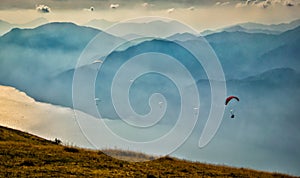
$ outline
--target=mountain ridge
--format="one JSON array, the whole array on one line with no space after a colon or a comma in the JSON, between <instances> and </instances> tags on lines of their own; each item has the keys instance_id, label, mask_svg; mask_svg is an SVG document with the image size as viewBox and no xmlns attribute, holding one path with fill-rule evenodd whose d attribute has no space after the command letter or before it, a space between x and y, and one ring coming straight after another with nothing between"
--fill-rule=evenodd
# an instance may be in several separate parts
<instances>
[{"instance_id":1,"label":"mountain ridge","mask_svg":"<svg viewBox=\"0 0 300 178\"><path fill-rule=\"evenodd\" d=\"M201 32L201 34L205 36L226 31L231 32L235 32L239 31L251 33L255 33L274 34L279 34L284 32L295 28L300 26L300 19L299 19L289 22L285 23L273 24L266 24L256 23L252 22L240 23L222 28L214 30L206 30Z\"/></svg>"},{"instance_id":2,"label":"mountain ridge","mask_svg":"<svg viewBox=\"0 0 300 178\"><path fill-rule=\"evenodd\" d=\"M35 28L41 25L46 24L49 22L46 18L42 17L35 19L25 23L19 24L10 23L6 21L0 19L0 36L5 34L11 30L11 29L16 28Z\"/></svg>"}]
</instances>

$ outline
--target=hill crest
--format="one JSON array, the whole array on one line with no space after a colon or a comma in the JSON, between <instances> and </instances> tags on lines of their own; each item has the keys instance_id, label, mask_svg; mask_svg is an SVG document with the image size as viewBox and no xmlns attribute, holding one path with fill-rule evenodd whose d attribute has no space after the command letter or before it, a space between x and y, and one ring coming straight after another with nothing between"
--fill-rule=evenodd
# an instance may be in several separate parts
<instances>
[{"instance_id":1,"label":"hill crest","mask_svg":"<svg viewBox=\"0 0 300 178\"><path fill-rule=\"evenodd\" d=\"M39 177L50 176L68 177L72 175L81 177L92 176L116 176L159 177L180 176L199 177L208 176L237 177L290 177L287 175L255 171L243 168L233 168L225 166L219 166L194 162L191 162L170 157L164 157L149 162L126 162L110 157L99 151L95 151L60 145L52 141L46 140L36 136L16 130L0 126L0 156L0 176L10 177L13 176L35 176ZM138 156L147 156L139 153L113 150L122 155L128 155L133 157Z\"/></svg>"}]
</instances>

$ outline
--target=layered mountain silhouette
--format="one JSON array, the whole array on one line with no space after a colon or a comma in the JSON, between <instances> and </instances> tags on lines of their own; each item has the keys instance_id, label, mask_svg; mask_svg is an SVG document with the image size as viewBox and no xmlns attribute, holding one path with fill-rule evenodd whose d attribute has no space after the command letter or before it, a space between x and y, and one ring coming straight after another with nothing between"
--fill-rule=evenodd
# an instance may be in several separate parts
<instances>
[{"instance_id":1,"label":"layered mountain silhouette","mask_svg":"<svg viewBox=\"0 0 300 178\"><path fill-rule=\"evenodd\" d=\"M40 18L35 19L26 23L20 24L14 24L1 20L0 21L0 35L2 35L10 31L11 29L16 28L34 28L44 24L48 23L48 20L44 18L40 17Z\"/></svg>"},{"instance_id":2,"label":"layered mountain silhouette","mask_svg":"<svg viewBox=\"0 0 300 178\"><path fill-rule=\"evenodd\" d=\"M268 25L264 24L250 22L237 24L232 26L227 27L218 29L216 30L206 30L200 33L203 35L209 35L214 33L225 32L240 32L255 33L274 34L279 34L286 31L291 30L299 26L300 24L300 19L287 23L273 24Z\"/></svg>"},{"instance_id":3,"label":"layered mountain silhouette","mask_svg":"<svg viewBox=\"0 0 300 178\"><path fill-rule=\"evenodd\" d=\"M36 99L66 106L71 106L71 88L73 76L73 70L82 51L92 38L96 36L101 31L92 28L79 26L69 23L51 23L34 29L14 29L0 38L0 43L1 47L0 51L1 61L0 80L1 84L14 86L21 90L25 91ZM205 37L207 41L213 48L221 63L227 79L240 79L259 74L270 69L287 67L299 71L299 53L300 27L293 29L278 35L263 34L239 32L223 32L210 35ZM112 52L109 56L109 60L125 61L137 54L149 51L158 51L179 58L180 62L192 61L192 56L187 55L184 49L179 49L178 45L171 40L177 39L176 35L166 40L151 40L140 43L120 51ZM186 63L197 79L206 79L205 71L199 66ZM190 34L184 34L183 43L193 43L193 38L200 38ZM107 34L107 40L116 40L120 38ZM89 69L94 71L96 67Z\"/></svg>"},{"instance_id":4,"label":"layered mountain silhouette","mask_svg":"<svg viewBox=\"0 0 300 178\"><path fill-rule=\"evenodd\" d=\"M1 37L0 43L1 49L0 55L1 57L1 83L5 85L11 85L29 93L29 95L33 96L38 100L49 101L56 103L61 103L51 99L53 95L58 96L56 100L64 99L63 95L58 94L61 93L68 93L71 91L64 88L69 85L62 85L63 89L50 85L51 79L60 73L75 67L78 59L82 51L85 47L100 31L96 29L85 27L81 27L71 23L50 23L34 29L23 29L15 28L8 33ZM106 33L106 41L120 39ZM71 81L63 81L67 83ZM45 88L42 91L41 88ZM69 97L69 103L71 102Z\"/></svg>"}]
</instances>

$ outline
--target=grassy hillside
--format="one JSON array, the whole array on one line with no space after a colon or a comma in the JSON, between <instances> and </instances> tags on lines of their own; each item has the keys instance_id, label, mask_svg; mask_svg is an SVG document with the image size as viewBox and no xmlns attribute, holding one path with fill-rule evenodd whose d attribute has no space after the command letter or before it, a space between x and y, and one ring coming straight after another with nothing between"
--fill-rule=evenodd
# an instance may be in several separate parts
<instances>
[{"instance_id":1,"label":"grassy hillside","mask_svg":"<svg viewBox=\"0 0 300 178\"><path fill-rule=\"evenodd\" d=\"M54 142L43 139L27 133L0 126L0 177L15 177L19 176L26 177L30 176L39 177L113 177L216 177L288 177L287 175L272 173L262 172L241 168L236 168L191 162L168 157L161 158L153 161L143 162L127 162L112 158L99 151L94 151L72 147L68 147L56 144ZM111 150L111 153L129 159L144 159L150 157L139 153Z\"/></svg>"}]
</instances>

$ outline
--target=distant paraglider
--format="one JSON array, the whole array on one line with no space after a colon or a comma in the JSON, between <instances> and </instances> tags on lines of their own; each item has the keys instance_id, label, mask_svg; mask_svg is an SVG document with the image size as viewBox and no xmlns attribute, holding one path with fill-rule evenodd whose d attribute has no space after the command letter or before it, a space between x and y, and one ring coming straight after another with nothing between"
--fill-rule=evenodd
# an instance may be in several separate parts
<instances>
[{"instance_id":1,"label":"distant paraglider","mask_svg":"<svg viewBox=\"0 0 300 178\"><path fill-rule=\"evenodd\" d=\"M99 59L97 59L93 61L93 64L100 63L101 63L102 65L103 61Z\"/></svg>"},{"instance_id":2,"label":"distant paraglider","mask_svg":"<svg viewBox=\"0 0 300 178\"><path fill-rule=\"evenodd\" d=\"M225 101L225 105L227 106L231 100L235 99L235 100L239 101L239 98L235 96L230 96L228 97L227 97ZM236 117L235 116L233 109L230 110L231 118L232 118Z\"/></svg>"},{"instance_id":3,"label":"distant paraglider","mask_svg":"<svg viewBox=\"0 0 300 178\"><path fill-rule=\"evenodd\" d=\"M98 98L95 98L94 100L96 103L97 106L99 104L97 103L102 101Z\"/></svg>"},{"instance_id":4,"label":"distant paraglider","mask_svg":"<svg viewBox=\"0 0 300 178\"><path fill-rule=\"evenodd\" d=\"M239 98L235 96L231 96L227 97L227 98L225 102L225 106L226 105L233 99L237 99L235 100L239 101Z\"/></svg>"}]
</instances>

